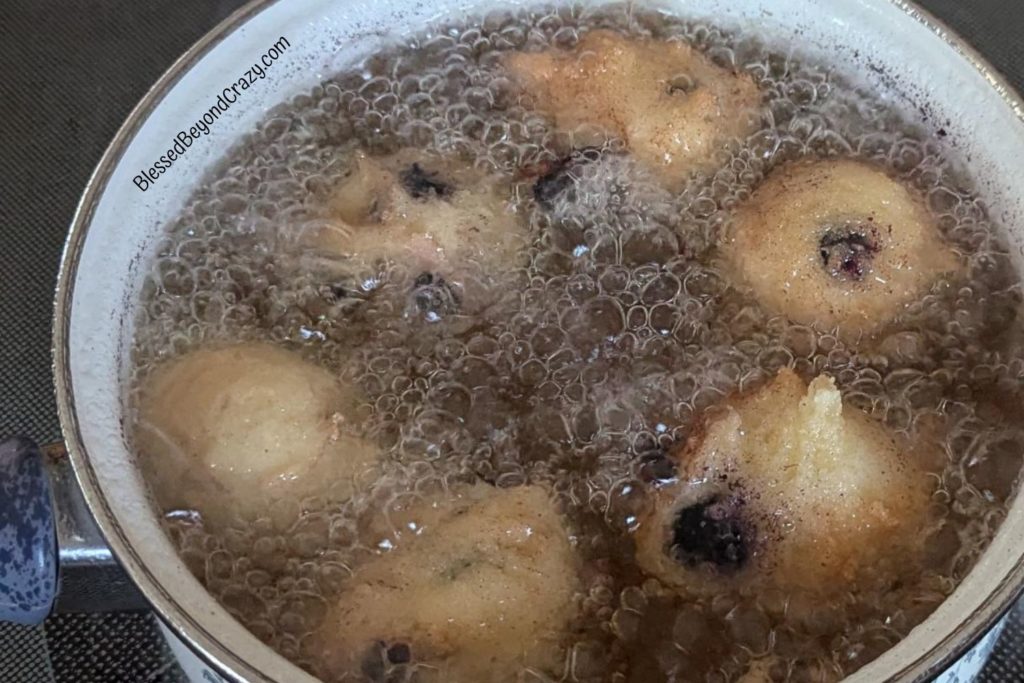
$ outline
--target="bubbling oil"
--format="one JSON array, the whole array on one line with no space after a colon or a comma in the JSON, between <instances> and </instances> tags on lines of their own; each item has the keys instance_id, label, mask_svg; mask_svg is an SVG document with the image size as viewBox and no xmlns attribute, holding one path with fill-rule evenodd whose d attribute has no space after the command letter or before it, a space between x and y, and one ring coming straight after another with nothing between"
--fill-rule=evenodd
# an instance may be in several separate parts
<instances>
[{"instance_id":1,"label":"bubbling oil","mask_svg":"<svg viewBox=\"0 0 1024 683\"><path fill-rule=\"evenodd\" d=\"M386 545L394 532L371 522L403 498L480 480L501 487L540 483L553 491L584 565L576 621L566 635L565 670L550 673L565 681L829 681L848 675L896 643L948 596L980 556L1006 514L1024 454L1024 348L1017 315L1022 290L999 227L992 223L955 154L924 122L911 120L830 68L775 50L759 38L628 6L593 11L572 6L496 12L467 23L439 26L380 52L276 108L229 153L170 226L153 259L143 292L134 347L134 387L158 364L198 347L242 340L266 341L293 349L364 391L362 430L385 450L379 478L352 498L278 501L262 516L217 531L203 527L201 511L168 509L160 494L179 485L182 475L142 460L173 540L191 571L227 609L267 644L312 673L323 671L308 643L354 569ZM632 539L646 490L644 457L683 443L702 414L731 393L760 386L785 366L805 377L831 373L848 402L911 439L942 424L933 527L917 577L884 594L855 593L797 619L787 607L800 596L768 593L684 599L636 567ZM966 256L967 277L938 282L870 344L851 344L840 337L766 314L745 287L730 279L717 248L728 215L772 169L793 159L851 157L877 163L922 194L944 237ZM583 140L593 147L594 130L559 131L513 84L501 63L507 51L570 47L594 28L690 43L717 63L749 73L762 92L765 113L759 130L724 146L710 171L698 173L680 192L669 192L626 154L621 140L605 139L573 178L571 189L543 208L533 199L531 170L566 157ZM471 262L458 285L458 306L424 307L415 272L401 262L362 267L297 250L295 236L324 223L329 198L357 149L382 156L411 146L508 179L510 207L529 228L530 243L523 261L498 274ZM415 667L397 668L386 680L418 680ZM536 673L508 672L507 680L541 680Z\"/></svg>"}]
</instances>

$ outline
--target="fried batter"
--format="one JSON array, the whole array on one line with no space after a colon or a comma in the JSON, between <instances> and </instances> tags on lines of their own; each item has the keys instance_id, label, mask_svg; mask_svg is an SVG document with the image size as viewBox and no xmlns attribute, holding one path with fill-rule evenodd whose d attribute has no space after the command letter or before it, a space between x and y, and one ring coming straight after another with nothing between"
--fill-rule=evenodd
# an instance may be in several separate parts
<instances>
[{"instance_id":1,"label":"fried batter","mask_svg":"<svg viewBox=\"0 0 1024 683\"><path fill-rule=\"evenodd\" d=\"M875 332L926 291L941 275L958 269L958 259L950 246L944 242L920 198L881 171L858 161L797 162L774 171L736 213L726 251L739 276L749 284L764 307L801 324L813 324L826 331L836 327L845 339Z\"/></svg>"},{"instance_id":2,"label":"fried batter","mask_svg":"<svg viewBox=\"0 0 1024 683\"><path fill-rule=\"evenodd\" d=\"M228 523L237 515L248 519L261 513L269 501L287 498L295 500L332 491L343 495L351 492L354 481L372 469L378 457L378 448L353 433L358 391L339 382L331 373L289 351L268 344L249 343L195 351L159 367L142 385L137 443L140 453L157 468L177 473L178 487L156 493L173 506L199 510L214 525Z\"/></svg>"},{"instance_id":3,"label":"fried batter","mask_svg":"<svg viewBox=\"0 0 1024 683\"><path fill-rule=\"evenodd\" d=\"M757 86L748 75L729 71L712 63L705 55L682 42L632 39L604 29L586 33L572 51L550 50L537 53L512 52L505 63L513 76L536 100L538 108L549 112L560 129L571 131L585 125L593 125L625 141L629 150L663 180L666 186L677 187L696 169L707 167L715 154L729 139L746 136L757 127L760 98Z\"/></svg>"},{"instance_id":4,"label":"fried batter","mask_svg":"<svg viewBox=\"0 0 1024 683\"><path fill-rule=\"evenodd\" d=\"M561 674L564 636L575 612L574 595L578 588L578 563L566 529L546 490L535 486L498 489L480 484L437 499L423 499L391 521L400 528L413 530L397 540L394 548L356 569L347 588L339 595L318 636L330 677L366 675L373 679L393 666L408 664L436 672L437 680L452 683L495 683L515 680L523 667Z\"/></svg>"},{"instance_id":5,"label":"fried batter","mask_svg":"<svg viewBox=\"0 0 1024 683\"><path fill-rule=\"evenodd\" d=\"M364 265L386 260L404 263L412 271L448 274L460 271L471 263L484 273L511 269L519 260L527 241L526 230L501 192L501 184L474 171L454 164L407 153L381 158L356 153L352 166L329 200L327 223L302 236L302 242L320 251Z\"/></svg>"},{"instance_id":6,"label":"fried batter","mask_svg":"<svg viewBox=\"0 0 1024 683\"><path fill-rule=\"evenodd\" d=\"M917 455L898 442L886 428L858 410L845 407L832 379L822 374L807 386L788 368L766 386L750 394L733 397L675 455L678 479L655 493L637 539L639 564L648 572L683 591L699 594L729 587L772 586L814 592L841 591L861 581L881 587L911 566L924 538L930 487Z\"/></svg>"}]
</instances>

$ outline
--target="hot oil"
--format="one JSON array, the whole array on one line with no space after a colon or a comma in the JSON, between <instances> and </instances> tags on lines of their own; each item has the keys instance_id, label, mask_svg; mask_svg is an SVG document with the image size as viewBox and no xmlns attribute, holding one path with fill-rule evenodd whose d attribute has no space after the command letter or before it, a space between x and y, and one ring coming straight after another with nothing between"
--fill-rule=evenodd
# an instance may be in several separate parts
<instances>
[{"instance_id":1,"label":"hot oil","mask_svg":"<svg viewBox=\"0 0 1024 683\"><path fill-rule=\"evenodd\" d=\"M199 346L237 340L267 340L299 351L365 391L365 432L387 450L381 478L352 500L311 499L276 503L265 516L213 534L188 512L168 510L168 529L191 570L224 605L267 644L314 672L309 640L354 567L380 551L392 535L370 522L402 496L475 480L506 487L535 482L554 490L585 564L580 620L568 636L564 681L702 681L838 679L878 656L929 614L966 575L1004 518L1024 452L1021 385L1024 357L1016 314L1021 291L1004 243L948 147L922 122L909 122L872 93L853 87L830 68L778 54L756 36L739 36L631 7L590 12L566 8L489 15L476 23L444 26L379 54L278 107L236 147L196 194L162 240L145 287L135 347L136 383L164 360ZM735 391L756 388L787 365L807 379L824 371L835 377L846 401L914 440L938 433L939 464L926 564L915 579L884 594L851 594L827 609L799 610L801 596L768 593L685 600L640 571L633 560L633 539L645 496L644 457L683 443L701 414ZM747 290L731 281L715 248L731 211L777 165L796 158L851 156L876 162L924 195L945 236L967 257L968 278L938 283L874 343L856 344L764 313ZM763 127L718 155L715 172L699 175L677 194L666 191L613 140L597 141L600 160L575 173L573 189L545 209L532 202L533 169L563 158L575 147L594 144L594 130L559 132L516 91L500 63L507 50L573 46L582 32L598 27L692 43L717 62L753 75L766 99ZM357 147L382 156L407 147L422 148L507 180L511 210L528 226L531 242L521 262L498 274L474 263L459 278L457 307L425 305L419 273L400 263L356 267L298 250L295 236L324 222L331 190L345 174ZM179 481L177 473L158 471L146 459L158 500Z\"/></svg>"}]
</instances>

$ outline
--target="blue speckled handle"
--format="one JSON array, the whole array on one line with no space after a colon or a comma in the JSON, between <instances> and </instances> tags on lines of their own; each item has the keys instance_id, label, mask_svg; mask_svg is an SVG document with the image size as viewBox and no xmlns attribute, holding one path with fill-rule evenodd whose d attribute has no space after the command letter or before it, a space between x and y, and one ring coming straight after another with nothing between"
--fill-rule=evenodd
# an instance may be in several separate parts
<instances>
[{"instance_id":1,"label":"blue speckled handle","mask_svg":"<svg viewBox=\"0 0 1024 683\"><path fill-rule=\"evenodd\" d=\"M54 508L48 479L38 447L28 439L17 437L0 442L0 620L28 624L39 624L50 612L58 595L57 567L58 561Z\"/></svg>"}]
</instances>

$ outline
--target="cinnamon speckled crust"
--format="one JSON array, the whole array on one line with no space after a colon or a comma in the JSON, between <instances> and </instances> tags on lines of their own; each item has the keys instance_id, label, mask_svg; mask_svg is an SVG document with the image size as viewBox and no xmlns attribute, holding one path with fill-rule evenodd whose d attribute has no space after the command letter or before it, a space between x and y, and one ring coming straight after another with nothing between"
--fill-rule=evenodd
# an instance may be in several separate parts
<instances>
[{"instance_id":1,"label":"cinnamon speckled crust","mask_svg":"<svg viewBox=\"0 0 1024 683\"><path fill-rule=\"evenodd\" d=\"M755 129L759 120L760 91L747 74L733 73L712 63L706 56L682 42L628 38L607 30L595 30L584 35L572 51L549 50L538 53L509 53L505 64L514 78L534 98L537 108L550 114L559 128L570 132L583 125L596 126L625 141L631 153L651 167L667 186L678 187L693 171L710 165L714 154L730 139L745 136Z\"/></svg>"},{"instance_id":2,"label":"cinnamon speckled crust","mask_svg":"<svg viewBox=\"0 0 1024 683\"><path fill-rule=\"evenodd\" d=\"M230 523L237 515L248 519L264 513L270 501L326 494L351 495L355 482L373 470L379 454L377 447L355 434L357 390L341 383L327 370L302 359L297 354L268 344L248 343L193 351L158 368L142 385L135 445L148 466L167 475L156 480L181 483L157 494L165 506L198 509L208 523L217 526Z\"/></svg>"},{"instance_id":3,"label":"cinnamon speckled crust","mask_svg":"<svg viewBox=\"0 0 1024 683\"><path fill-rule=\"evenodd\" d=\"M826 331L837 327L843 338L852 339L875 332L926 291L942 274L955 273L960 267L953 249L944 241L920 198L881 170L855 160L797 162L775 170L735 214L725 249L738 278L750 285L761 304L770 311L800 323L814 325Z\"/></svg>"},{"instance_id":4,"label":"cinnamon speckled crust","mask_svg":"<svg viewBox=\"0 0 1024 683\"><path fill-rule=\"evenodd\" d=\"M390 517L393 525L406 531L394 542L394 548L358 567L326 617L317 640L331 679L358 679L361 671L411 662L426 679L457 683L496 683L516 680L524 667L558 677L562 671L566 631L576 614L575 595L578 590L578 561L563 522L545 489L532 485L502 490L480 484L420 501Z\"/></svg>"},{"instance_id":5,"label":"cinnamon speckled crust","mask_svg":"<svg viewBox=\"0 0 1024 683\"><path fill-rule=\"evenodd\" d=\"M745 591L770 586L819 594L862 584L880 588L913 568L924 537L931 482L915 453L899 442L886 428L856 409L844 406L832 379L822 374L807 386L788 368L762 389L729 399L676 454L678 480L654 492L637 537L637 560L644 570L685 593L704 594L731 588ZM728 561L730 555L701 553L701 547L677 548L680 513L712 500L730 502L715 518L718 528L706 522L702 529L716 531L719 545L725 540L743 546L742 562Z\"/></svg>"},{"instance_id":6,"label":"cinnamon speckled crust","mask_svg":"<svg viewBox=\"0 0 1024 683\"><path fill-rule=\"evenodd\" d=\"M355 153L348 173L335 189L328 201L326 222L299 233L299 244L336 257L344 257L357 264L370 265L383 260L395 261L412 269L450 274L462 270L471 263L484 273L510 269L523 260L529 232L514 211L501 182L455 162L442 160L411 151L406 151L387 157L371 157L361 152Z\"/></svg>"}]
</instances>

